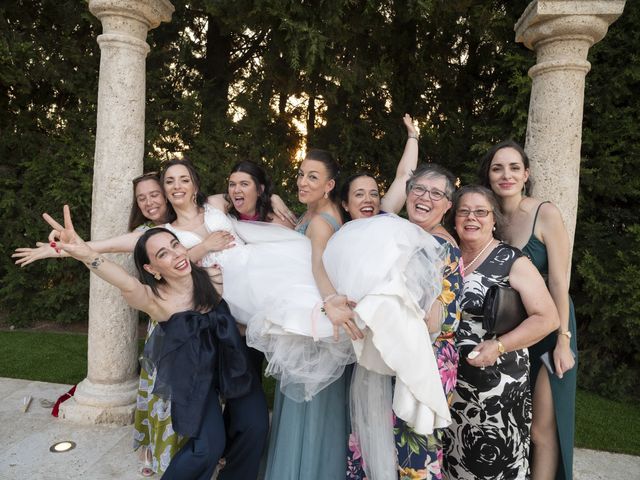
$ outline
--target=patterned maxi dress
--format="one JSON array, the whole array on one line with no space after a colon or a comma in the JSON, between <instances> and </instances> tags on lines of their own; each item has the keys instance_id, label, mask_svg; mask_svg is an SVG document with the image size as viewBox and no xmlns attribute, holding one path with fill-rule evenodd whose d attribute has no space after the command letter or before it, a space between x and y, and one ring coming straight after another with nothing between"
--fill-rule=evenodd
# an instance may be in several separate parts
<instances>
[{"instance_id":1,"label":"patterned maxi dress","mask_svg":"<svg viewBox=\"0 0 640 480\"><path fill-rule=\"evenodd\" d=\"M440 237L433 237L446 248L445 267L442 292L438 298L444 306L441 332L433 344L434 353L436 358L443 388L450 404L456 382L458 362L458 353L455 344L455 334L460 321L460 291L462 287L462 271L460 263L461 254L459 249ZM394 431L398 462L398 478L405 480L442 479L442 466L443 454L442 443L443 433L441 429L435 430L433 435L424 436L417 433L403 421L394 415ZM349 438L349 447L347 455L347 480L367 480L357 439L352 432Z\"/></svg>"},{"instance_id":2,"label":"patterned maxi dress","mask_svg":"<svg viewBox=\"0 0 640 480\"><path fill-rule=\"evenodd\" d=\"M174 431L171 419L171 401L162 399L152 393L155 381L155 372L151 374L142 368L140 374L139 384L134 421L134 451L141 447L148 449L152 470L156 473L162 474L167 468L172 458L182 447L188 439L179 435ZM157 322L150 320L145 341L148 340L153 331L157 326Z\"/></svg>"},{"instance_id":3,"label":"patterned maxi dress","mask_svg":"<svg viewBox=\"0 0 640 480\"><path fill-rule=\"evenodd\" d=\"M166 470L172 458L189 439L180 436L173 429L171 418L171 402L152 394L155 380L155 371L151 374L141 367L134 419L134 450L141 448L147 449L152 468L153 472L161 474ZM157 326L157 322L149 320L145 342L148 340L153 331ZM154 226L150 222L137 228L136 231L143 232Z\"/></svg>"},{"instance_id":4,"label":"patterned maxi dress","mask_svg":"<svg viewBox=\"0 0 640 480\"><path fill-rule=\"evenodd\" d=\"M452 424L445 432L445 478L461 480L525 480L529 474L529 459L531 412L531 401L529 383L529 357L527 349L508 352L500 356L495 364L484 369L471 366L465 359L471 350L482 341L494 338L482 328L482 306L488 288L495 284L507 285L511 265L523 254L518 250L501 242L474 272L465 276L461 301L462 317L457 334L457 342L461 359L458 371L458 379L451 408Z\"/></svg>"}]
</instances>

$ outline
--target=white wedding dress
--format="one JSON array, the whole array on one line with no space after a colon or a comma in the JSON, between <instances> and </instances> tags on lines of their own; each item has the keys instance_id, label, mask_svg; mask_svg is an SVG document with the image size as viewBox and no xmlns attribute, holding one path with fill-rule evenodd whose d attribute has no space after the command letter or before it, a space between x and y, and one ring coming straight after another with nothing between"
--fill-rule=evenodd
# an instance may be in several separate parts
<instances>
[{"instance_id":1,"label":"white wedding dress","mask_svg":"<svg viewBox=\"0 0 640 480\"><path fill-rule=\"evenodd\" d=\"M344 366L356 360L370 371L385 375L396 375L393 410L420 433L431 433L433 429L449 424L450 418L424 318L426 311L440 292L442 284L442 252L439 244L419 227L399 217L389 214L348 222L330 239L323 257L326 270L336 290L357 302L358 324L365 331L366 339L353 342L342 331L340 341L333 340L333 325L320 310L321 300L311 270L311 246L308 237L283 227L267 223L238 221L207 205L205 209L205 225L208 231L227 230L236 237L236 246L220 252L207 254L201 261L204 266L219 264L223 270L223 295L236 319L247 326L247 344L264 352L268 361L267 373L280 379L282 391L296 401L308 400L343 374ZM202 241L198 235L166 225L188 249Z\"/></svg>"},{"instance_id":2,"label":"white wedding dress","mask_svg":"<svg viewBox=\"0 0 640 480\"><path fill-rule=\"evenodd\" d=\"M349 338L342 332L339 341L333 340L333 324L320 310L322 303L311 269L311 245L307 237L287 228L270 223L238 221L215 208L205 204L205 227L209 233L221 230L229 231L234 237L236 246L219 252L210 252L200 261L203 266L221 265L223 274L223 296L237 321L247 326L247 344L265 353L268 362L266 373L279 379L282 391L296 401L308 400L343 374L345 366L355 361L355 354ZM202 242L202 238L193 232L180 230L168 224L164 226L174 233L185 247L190 248Z\"/></svg>"}]
</instances>

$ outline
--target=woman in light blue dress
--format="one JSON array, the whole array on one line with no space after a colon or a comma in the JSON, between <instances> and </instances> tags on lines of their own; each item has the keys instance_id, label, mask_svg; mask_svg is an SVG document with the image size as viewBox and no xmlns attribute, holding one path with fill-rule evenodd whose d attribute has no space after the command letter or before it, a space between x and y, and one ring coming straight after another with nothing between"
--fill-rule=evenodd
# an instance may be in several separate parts
<instances>
[{"instance_id":1,"label":"woman in light blue dress","mask_svg":"<svg viewBox=\"0 0 640 480\"><path fill-rule=\"evenodd\" d=\"M348 427L347 416L347 401L348 373L345 373L307 401L296 401L286 395L290 389L292 397L296 397L296 385L278 386L275 397L265 479L270 480L332 480L344 477L346 466L345 452L347 448ZM297 181L299 201L307 205L307 210L298 223L296 230L310 239L312 250L312 268L317 287L323 299L323 310L334 325L334 337L342 342L357 338L361 338L362 334L353 321L353 314L346 296L338 294L331 283L322 263L322 255L329 238L342 226L341 215L334 199L338 165L328 152L320 150L310 150L300 167Z\"/></svg>"}]
</instances>

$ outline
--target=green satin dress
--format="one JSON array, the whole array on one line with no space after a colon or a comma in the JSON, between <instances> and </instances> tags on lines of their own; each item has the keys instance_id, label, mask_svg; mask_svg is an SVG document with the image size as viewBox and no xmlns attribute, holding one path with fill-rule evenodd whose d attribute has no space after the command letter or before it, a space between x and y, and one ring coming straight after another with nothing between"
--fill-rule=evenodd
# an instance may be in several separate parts
<instances>
[{"instance_id":1,"label":"green satin dress","mask_svg":"<svg viewBox=\"0 0 640 480\"><path fill-rule=\"evenodd\" d=\"M575 405L578 359L575 312L573 303L569 297L569 329L572 335L570 342L571 348L576 355L576 365L570 370L565 372L562 379L550 374L550 382L553 399L558 436L561 454L558 469L556 475L556 480L572 480L573 453L575 424ZM548 275L548 256L546 246L534 234L537 219L540 207L539 206L535 216L531 237L522 250L530 259L543 276ZM556 347L557 333L553 332L539 342L529 348L531 374L530 381L532 396L540 369L544 367L539 357L546 352L551 351Z\"/></svg>"}]
</instances>

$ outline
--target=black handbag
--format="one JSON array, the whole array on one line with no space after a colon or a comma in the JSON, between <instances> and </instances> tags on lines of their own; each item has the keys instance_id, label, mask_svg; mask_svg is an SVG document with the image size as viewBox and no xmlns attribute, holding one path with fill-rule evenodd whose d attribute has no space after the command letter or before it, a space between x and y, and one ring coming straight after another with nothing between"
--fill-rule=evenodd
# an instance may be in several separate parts
<instances>
[{"instance_id":1,"label":"black handbag","mask_svg":"<svg viewBox=\"0 0 640 480\"><path fill-rule=\"evenodd\" d=\"M484 329L491 335L502 335L514 329L528 317L526 310L522 302L520 295L517 291L510 287L495 284L489 288L486 294L483 305L483 319L482 324Z\"/></svg>"}]
</instances>

